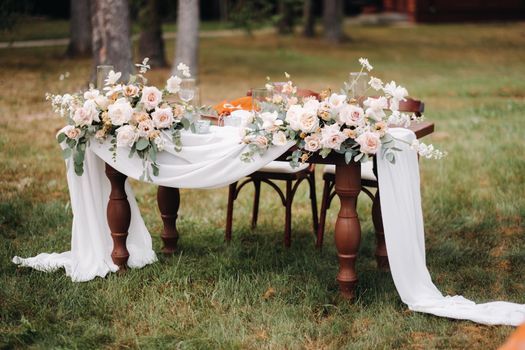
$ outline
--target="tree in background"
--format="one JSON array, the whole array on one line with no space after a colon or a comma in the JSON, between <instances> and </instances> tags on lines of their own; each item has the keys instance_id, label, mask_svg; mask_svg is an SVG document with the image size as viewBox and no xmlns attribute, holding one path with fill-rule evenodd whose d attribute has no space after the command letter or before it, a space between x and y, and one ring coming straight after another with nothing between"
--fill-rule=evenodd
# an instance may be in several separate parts
<instances>
[{"instance_id":1,"label":"tree in background","mask_svg":"<svg viewBox=\"0 0 525 350\"><path fill-rule=\"evenodd\" d=\"M67 50L67 55L71 57L88 56L91 52L92 39L91 35L92 31L91 27L90 8L89 0L70 0L70 41Z\"/></svg>"},{"instance_id":2,"label":"tree in background","mask_svg":"<svg viewBox=\"0 0 525 350\"><path fill-rule=\"evenodd\" d=\"M133 69L132 60L129 8L127 0L91 0L92 47L93 57L93 67L92 80L94 80L96 73L96 65L109 64L114 66L116 71L122 72L122 79L126 82Z\"/></svg>"},{"instance_id":3,"label":"tree in background","mask_svg":"<svg viewBox=\"0 0 525 350\"><path fill-rule=\"evenodd\" d=\"M343 0L323 0L323 16L324 36L327 41L334 43L338 43L342 41L344 35L342 28L342 22L344 14L344 7Z\"/></svg>"},{"instance_id":4,"label":"tree in background","mask_svg":"<svg viewBox=\"0 0 525 350\"><path fill-rule=\"evenodd\" d=\"M313 4L313 0L304 0L303 7L303 35L306 37L314 37L315 35L315 17Z\"/></svg>"},{"instance_id":5,"label":"tree in background","mask_svg":"<svg viewBox=\"0 0 525 350\"><path fill-rule=\"evenodd\" d=\"M179 0L178 4L177 23L177 31L175 55L175 60L172 69L174 76L177 72L177 66L179 63L183 63L189 66L193 76L196 77L198 73L198 59L199 37L199 0Z\"/></svg>"},{"instance_id":6,"label":"tree in background","mask_svg":"<svg viewBox=\"0 0 525 350\"><path fill-rule=\"evenodd\" d=\"M150 58L149 64L153 67L164 67L168 65L165 57L164 42L162 36L162 22L160 14L160 4L159 0L140 0L138 3L138 20L140 28L139 45L139 55L140 59L147 57Z\"/></svg>"}]
</instances>

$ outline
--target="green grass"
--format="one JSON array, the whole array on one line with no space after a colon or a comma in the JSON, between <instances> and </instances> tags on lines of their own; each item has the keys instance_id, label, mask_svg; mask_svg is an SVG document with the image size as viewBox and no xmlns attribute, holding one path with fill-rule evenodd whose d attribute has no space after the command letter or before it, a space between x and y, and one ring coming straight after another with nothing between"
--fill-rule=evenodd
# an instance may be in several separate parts
<instances>
[{"instance_id":1,"label":"green grass","mask_svg":"<svg viewBox=\"0 0 525 350\"><path fill-rule=\"evenodd\" d=\"M227 190L183 191L178 225L181 236L177 255L144 268L86 283L72 283L61 271L47 274L11 265L12 255L31 256L39 252L63 251L69 248L71 217L64 167L54 135L64 122L52 114L42 95L47 91L57 92L81 89L89 76L90 60L65 60L62 48L5 50L0 56L0 76L3 83L0 104L0 348L155 348L214 349L218 348L363 349L494 349L513 331L511 327L489 327L411 312L401 303L389 274L377 271L373 257L374 243L369 201L363 196L358 206L364 233L357 267L360 279L355 302L340 300L335 279L337 263L330 224L322 253L314 249L306 186L299 191L293 210L293 247L288 250L281 247L284 210L267 187L263 189L260 225L253 233L249 228L251 189L241 194L235 208L234 241L229 247L223 243ZM249 87L262 85L267 74L276 80L287 70L300 85L317 90L330 86L337 89L350 71L357 68L357 57L369 57L378 77L399 81L415 96L426 101L426 118L436 122L437 132L426 139L450 153L443 161L421 161L423 206L426 226L427 263L436 285L445 293L459 293L477 301L506 300L525 303L525 188L525 126L525 73L524 24L501 25L448 25L401 28L377 27L347 27L353 40L338 47L300 38L267 36L203 39L201 43L201 75L203 102L210 103L242 95ZM153 236L155 249L159 251L161 225L153 186L132 182L145 220ZM169 73L168 69L151 72L152 83L161 84ZM328 223L334 222L339 204L335 203L329 212ZM57 77L68 70L72 78L61 82ZM174 43L168 42L167 53L172 55ZM271 287L275 291L269 298L264 296Z\"/></svg>"}]
</instances>

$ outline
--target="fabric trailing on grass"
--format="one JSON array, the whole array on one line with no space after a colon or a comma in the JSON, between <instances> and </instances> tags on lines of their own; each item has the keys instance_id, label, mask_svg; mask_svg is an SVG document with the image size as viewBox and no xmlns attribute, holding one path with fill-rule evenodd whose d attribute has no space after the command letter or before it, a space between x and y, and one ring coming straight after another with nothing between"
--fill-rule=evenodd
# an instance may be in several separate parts
<instances>
[{"instance_id":1,"label":"fabric trailing on grass","mask_svg":"<svg viewBox=\"0 0 525 350\"><path fill-rule=\"evenodd\" d=\"M424 228L421 204L419 169L417 154L407 144L397 141L397 147L404 150L397 153L395 165L378 156L378 179L381 192L381 209L386 243L391 273L397 290L403 302L408 305L410 310L427 313L449 318L469 320L482 324L495 325L499 324L517 326L525 321L525 305L500 301L478 304L461 296L443 296L433 283L426 265ZM415 139L414 133L406 129L391 129L390 131L396 138L405 140L410 143Z\"/></svg>"},{"instance_id":2,"label":"fabric trailing on grass","mask_svg":"<svg viewBox=\"0 0 525 350\"><path fill-rule=\"evenodd\" d=\"M426 266L424 232L419 183L419 172L417 154L404 143L398 141L396 146L404 150L397 153L395 165L378 156L378 175L381 192L381 209L391 272L395 285L402 300L412 310L457 319L464 319L489 325L502 324L516 326L525 321L525 305L506 302L496 302L477 304L460 296L443 296L432 282L429 271ZM136 156L129 158L127 149L118 149L116 161L112 160L109 141L101 144L94 140L86 151L83 176L76 176L71 159L66 161L68 183L70 191L72 209L74 214L72 232L71 251L59 254L42 253L34 257L25 259L13 257L14 263L44 271L53 271L63 267L74 282L87 281L117 270L111 258L112 243L106 218L106 208L110 190L110 184L104 173L105 162L130 177L137 179L142 175L145 164ZM257 170L278 157L291 147L293 142L281 147L272 147L262 156L249 163L243 162L240 157L246 150L247 145L241 143L238 129L232 127L212 128L211 134L201 135L183 132L182 137L183 150L176 153L169 134L163 134L166 144L165 152L158 153L159 176L153 178L154 184L180 188L213 188L225 186ZM131 187L126 181L126 191L131 209L131 223L127 240L127 247L130 254L128 267L139 268L156 261L151 238L142 218ZM391 129L390 131L396 138L411 142L416 136L408 129Z\"/></svg>"}]
</instances>

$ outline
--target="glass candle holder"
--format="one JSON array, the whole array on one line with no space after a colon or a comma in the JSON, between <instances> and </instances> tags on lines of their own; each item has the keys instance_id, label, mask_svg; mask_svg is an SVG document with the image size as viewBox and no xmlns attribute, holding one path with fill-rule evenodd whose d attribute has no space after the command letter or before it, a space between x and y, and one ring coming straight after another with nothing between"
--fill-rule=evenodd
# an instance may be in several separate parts
<instances>
[{"instance_id":1,"label":"glass candle holder","mask_svg":"<svg viewBox=\"0 0 525 350\"><path fill-rule=\"evenodd\" d=\"M106 79L110 71L114 70L114 66L110 65L99 65L97 66L96 87L98 90L102 90L104 88L105 82Z\"/></svg>"},{"instance_id":2,"label":"glass candle holder","mask_svg":"<svg viewBox=\"0 0 525 350\"><path fill-rule=\"evenodd\" d=\"M365 72L351 72L349 76L349 92L352 98L359 100L363 99L365 95L368 88L368 74Z\"/></svg>"},{"instance_id":3,"label":"glass candle holder","mask_svg":"<svg viewBox=\"0 0 525 350\"><path fill-rule=\"evenodd\" d=\"M261 107L261 102L266 102L269 95L269 91L265 88L253 88L251 91L252 101L252 105L251 103L252 108L252 112L255 112L260 111Z\"/></svg>"}]
</instances>

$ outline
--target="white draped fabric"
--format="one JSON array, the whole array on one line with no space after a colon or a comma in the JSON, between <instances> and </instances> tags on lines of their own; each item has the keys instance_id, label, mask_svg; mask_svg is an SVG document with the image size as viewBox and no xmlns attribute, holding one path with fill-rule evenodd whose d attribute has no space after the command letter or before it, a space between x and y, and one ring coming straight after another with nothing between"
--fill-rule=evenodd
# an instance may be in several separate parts
<instances>
[{"instance_id":1,"label":"white draped fabric","mask_svg":"<svg viewBox=\"0 0 525 350\"><path fill-rule=\"evenodd\" d=\"M460 296L444 297L432 283L425 261L424 233L419 188L419 173L416 153L400 143L399 146L406 149L397 155L395 166L378 157L378 168L381 193L381 208L391 271L397 289L403 301L413 310L453 318L466 319L485 324L500 324L517 325L525 321L525 305L502 302L476 304ZM43 253L31 258L13 257L14 263L44 271L53 271L63 266L73 281L87 281L117 270L111 259L112 243L106 218L106 206L111 186L104 173L104 160L119 171L133 178L139 178L144 168L141 160L137 157L128 158L127 150L119 149L116 162L113 162L108 142L100 144L94 140L86 152L83 177L75 175L70 160L66 161L73 216L71 251L51 254ZM262 156L250 163L241 162L240 155L246 151L246 145L241 144L237 128L213 126L211 134L199 135L184 132L182 138L183 148L181 152L175 152L168 134L163 135L166 142L166 152L160 153L157 160L160 170L159 176L152 179L155 184L180 188L212 188L225 186L257 170L283 154L293 143L280 147L272 147ZM126 190L130 204L132 217L127 244L130 255L128 266L138 268L157 261L149 233L143 221L130 186L126 183ZM413 133L404 129L390 129L396 137L411 140Z\"/></svg>"}]
</instances>

